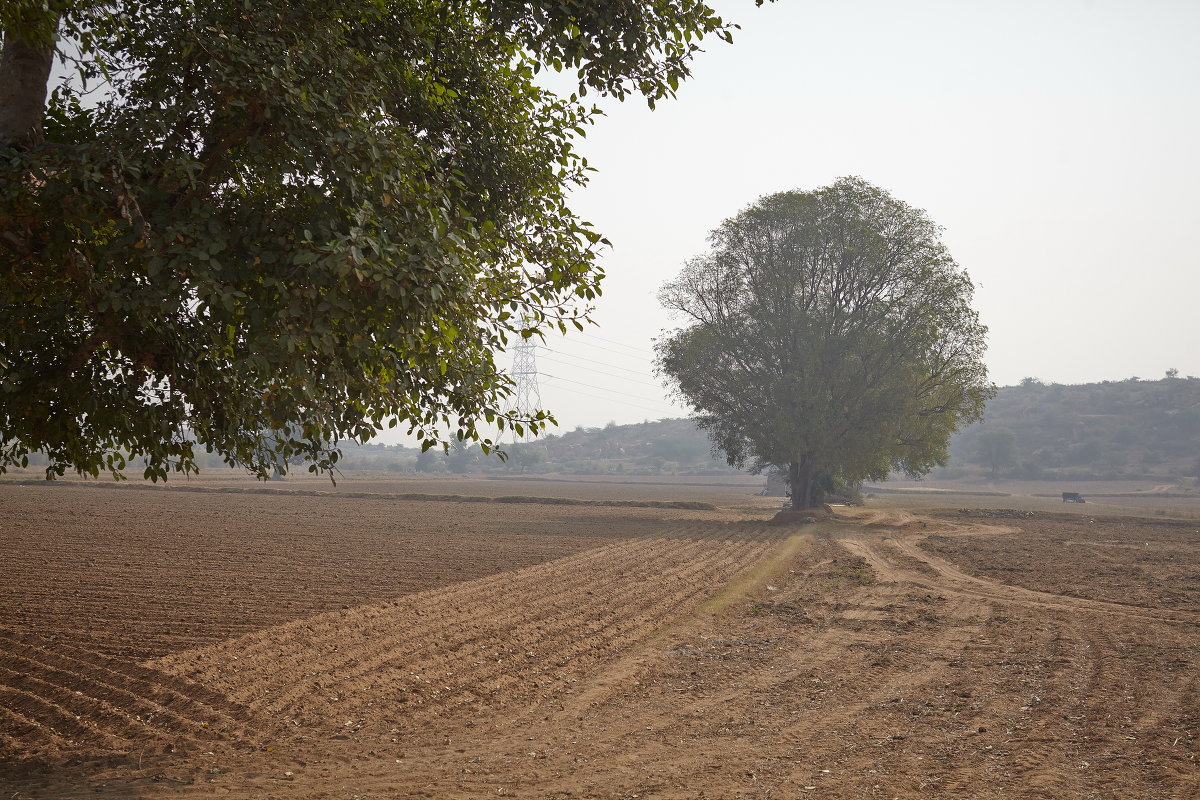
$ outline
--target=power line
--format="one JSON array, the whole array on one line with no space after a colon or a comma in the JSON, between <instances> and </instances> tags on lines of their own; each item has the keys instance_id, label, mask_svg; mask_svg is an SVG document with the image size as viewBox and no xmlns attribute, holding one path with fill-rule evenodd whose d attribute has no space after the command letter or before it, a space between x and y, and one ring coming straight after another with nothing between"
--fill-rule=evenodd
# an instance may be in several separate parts
<instances>
[{"instance_id":1,"label":"power line","mask_svg":"<svg viewBox=\"0 0 1200 800\"><path fill-rule=\"evenodd\" d=\"M588 331L581 331L578 335L603 341L633 350L648 354L653 356L653 352L651 349L638 346L629 345L622 342L597 335Z\"/></svg>"},{"instance_id":2,"label":"power line","mask_svg":"<svg viewBox=\"0 0 1200 800\"><path fill-rule=\"evenodd\" d=\"M639 355L635 356L628 352L624 352L591 342L576 340L578 344L603 350L626 358L635 357L648 361L653 359L653 355L652 351L639 351Z\"/></svg>"},{"instance_id":3,"label":"power line","mask_svg":"<svg viewBox=\"0 0 1200 800\"><path fill-rule=\"evenodd\" d=\"M603 375L631 383L656 389L661 389L662 387L647 381L637 379L588 367L584 367L592 374ZM568 366L575 366L567 361L563 361L543 354L542 361L549 361Z\"/></svg>"},{"instance_id":4,"label":"power line","mask_svg":"<svg viewBox=\"0 0 1200 800\"><path fill-rule=\"evenodd\" d=\"M634 398L634 399L649 402L659 402L654 399L619 391L574 380L557 376L542 373L545 377L578 385L597 390ZM599 400L603 400L606 398L594 398Z\"/></svg>"},{"instance_id":5,"label":"power line","mask_svg":"<svg viewBox=\"0 0 1200 800\"><path fill-rule=\"evenodd\" d=\"M546 349L546 351L564 357L592 363L632 373L644 377L648 376L646 372L642 370L633 369L603 361L560 351Z\"/></svg>"},{"instance_id":6,"label":"power line","mask_svg":"<svg viewBox=\"0 0 1200 800\"><path fill-rule=\"evenodd\" d=\"M590 393L568 387L555 385L556 391L562 391L608 404L637 409L655 414L661 418L671 416L687 415L679 410L655 408L615 398L599 398Z\"/></svg>"}]
</instances>

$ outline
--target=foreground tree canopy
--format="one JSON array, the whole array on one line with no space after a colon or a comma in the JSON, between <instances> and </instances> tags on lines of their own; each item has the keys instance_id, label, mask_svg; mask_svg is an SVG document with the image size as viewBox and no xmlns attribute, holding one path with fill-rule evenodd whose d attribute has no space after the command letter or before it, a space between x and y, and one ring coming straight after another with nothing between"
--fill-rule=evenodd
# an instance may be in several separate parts
<instances>
[{"instance_id":1,"label":"foreground tree canopy","mask_svg":"<svg viewBox=\"0 0 1200 800\"><path fill-rule=\"evenodd\" d=\"M658 369L699 413L699 421L733 465L759 471L773 465L787 469L794 508L809 507L832 480L882 479L896 469L917 476L946 461L948 437L958 426L978 418L993 390L982 362L985 331L971 305L973 285L939 241L939 230L925 215L859 178L846 178L812 192L787 192L766 196L712 232L710 252L689 262L680 277L660 290L661 303L686 317L689 324L656 343Z\"/></svg>"},{"instance_id":2,"label":"foreground tree canopy","mask_svg":"<svg viewBox=\"0 0 1200 800\"><path fill-rule=\"evenodd\" d=\"M534 75L544 68L576 70L581 93L670 97L704 35L730 39L730 27L707 6L687 0L532 2L494 0L213 0L184 4L154 0L14 0L0 8L0 470L39 450L50 456L49 474L124 470L126 454L144 459L148 478L194 469L197 445L264 476L302 454L318 469L332 468L338 439L366 439L395 419L428 442L481 438L482 421L542 428L546 412L505 413L511 383L492 358L509 340L584 322L601 277L595 251L602 238L566 208L565 193L586 180L586 163L572 148L595 112L579 96L559 97L539 87ZM48 79L56 52L70 76L59 84Z\"/></svg>"}]
</instances>

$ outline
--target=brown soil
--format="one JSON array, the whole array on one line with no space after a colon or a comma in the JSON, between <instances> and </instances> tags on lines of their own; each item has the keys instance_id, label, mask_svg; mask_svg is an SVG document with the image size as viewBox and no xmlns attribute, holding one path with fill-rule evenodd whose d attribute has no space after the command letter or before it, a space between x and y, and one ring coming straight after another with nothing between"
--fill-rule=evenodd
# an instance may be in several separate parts
<instances>
[{"instance_id":1,"label":"brown soil","mask_svg":"<svg viewBox=\"0 0 1200 800\"><path fill-rule=\"evenodd\" d=\"M198 490L261 493L319 493L323 495L398 494L445 494L494 497L517 495L578 499L588 501L701 501L728 507L743 505L779 508L783 499L758 497L764 485L763 477L746 475L698 476L541 475L525 477L515 476L444 475L430 476L373 472L351 472L337 475L336 485L328 477L297 473L277 481L262 482L235 471L207 470L201 474L187 477L174 476L165 484L131 481L119 485L105 479L91 480L71 476L55 481L56 488L86 488L162 492ZM45 487L41 470L14 470L0 478L0 485L22 483Z\"/></svg>"},{"instance_id":2,"label":"brown soil","mask_svg":"<svg viewBox=\"0 0 1200 800\"><path fill-rule=\"evenodd\" d=\"M779 525L812 524L819 521L826 520L834 516L832 508L828 504L804 509L785 508L777 512L772 518L772 523Z\"/></svg>"},{"instance_id":3,"label":"brown soil","mask_svg":"<svg viewBox=\"0 0 1200 800\"><path fill-rule=\"evenodd\" d=\"M932 536L921 544L926 551L954 562L974 575L1043 591L1134 605L1200 611L1200 522L1127 517L1091 516L1085 513L1022 512L1018 532L980 537ZM954 518L989 518L987 510L949 513ZM1045 562L1048 556L1055 562L1050 570ZM1070 554L1066 559L1056 554L1064 551Z\"/></svg>"},{"instance_id":4,"label":"brown soil","mask_svg":"<svg viewBox=\"0 0 1200 800\"><path fill-rule=\"evenodd\" d=\"M656 509L421 502L375 498L145 491L82 486L0 486L0 550L7 560L0 572L0 629L52 634L101 653L142 659L204 645L321 612L364 604L559 558L622 538L671 535L683 518L711 525L723 515Z\"/></svg>"},{"instance_id":5,"label":"brown soil","mask_svg":"<svg viewBox=\"0 0 1200 800\"><path fill-rule=\"evenodd\" d=\"M815 525L773 526L718 512L625 508L486 507L508 517L480 520L466 504L428 503L378 508L361 499L332 511L330 498L246 499L213 510L211 495L154 507L157 493L96 491L71 517L71 492L1 487L4 549L19 576L0 575L0 725L0 782L6 798L142 797L325 798L492 797L569 798L1194 798L1200 796L1199 632L1197 533L1163 520L1107 520L1101 529L1086 516L845 511ZM94 576L118 565L127 571L103 603L89 600L103 585ZM296 532L324 521L324 544ZM21 514L44 521L17 532L11 521ZM233 607L215 600L239 592ZM192 633L174 636L181 619Z\"/></svg>"}]
</instances>

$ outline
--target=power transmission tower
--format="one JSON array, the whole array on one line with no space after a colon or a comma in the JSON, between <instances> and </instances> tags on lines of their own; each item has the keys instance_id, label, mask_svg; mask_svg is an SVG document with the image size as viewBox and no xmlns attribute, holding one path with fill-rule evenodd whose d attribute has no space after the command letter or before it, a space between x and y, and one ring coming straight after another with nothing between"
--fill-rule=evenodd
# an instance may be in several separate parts
<instances>
[{"instance_id":1,"label":"power transmission tower","mask_svg":"<svg viewBox=\"0 0 1200 800\"><path fill-rule=\"evenodd\" d=\"M538 410L541 404L538 382L538 372L536 364L536 351L538 346L532 338L523 340L514 347L514 362L512 374L515 384L514 398L512 408L513 412L528 413ZM532 440L533 436L527 426L522 436L513 431L514 443Z\"/></svg>"}]
</instances>

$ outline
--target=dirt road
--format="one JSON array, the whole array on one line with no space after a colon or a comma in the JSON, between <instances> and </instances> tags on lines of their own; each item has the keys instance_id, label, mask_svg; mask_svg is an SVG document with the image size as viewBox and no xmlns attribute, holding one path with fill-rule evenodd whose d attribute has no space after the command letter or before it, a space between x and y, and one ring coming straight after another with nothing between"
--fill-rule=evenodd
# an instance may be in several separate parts
<instances>
[{"instance_id":1,"label":"dirt road","mask_svg":"<svg viewBox=\"0 0 1200 800\"><path fill-rule=\"evenodd\" d=\"M141 750L64 753L63 760L6 761L7 797L71 797L394 798L411 797L642 798L1157 798L1200 798L1199 765L1200 577L1197 536L1180 524L1086 523L1064 516L860 514L783 532L747 523L725 525L704 536L683 535L634 539L379 604L337 611L165 656L137 667L175 693L188 721L171 745L149 738ZM1177 571L1173 594L1131 590L1123 603L1117 572L1095 588L1078 579L1065 594L1062 580L1085 575L1098 547L1110 558L1136 560L1148 552ZM56 650L52 642L10 637L8 650L20 657ZM1010 564L1004 554L1015 549L1026 555Z\"/></svg>"}]
</instances>

